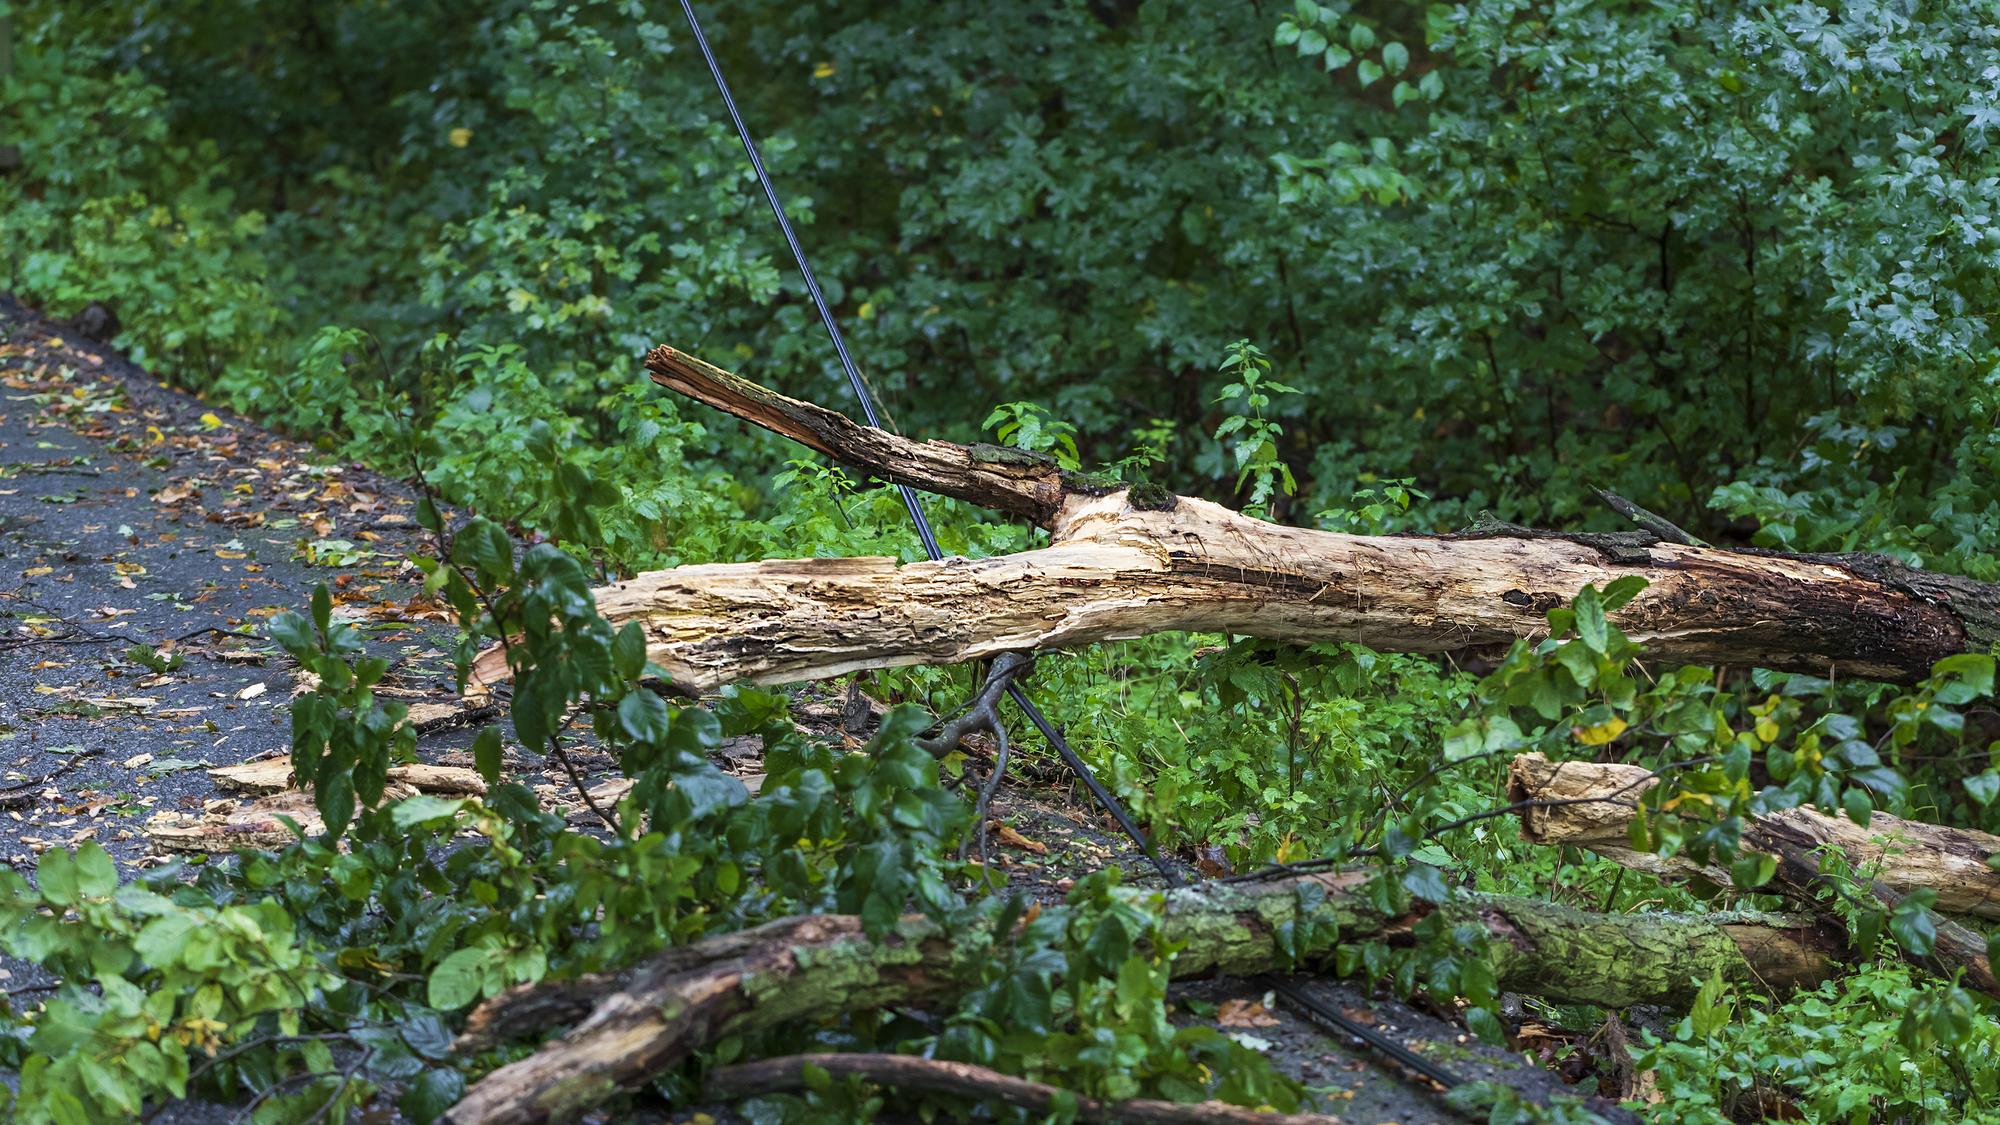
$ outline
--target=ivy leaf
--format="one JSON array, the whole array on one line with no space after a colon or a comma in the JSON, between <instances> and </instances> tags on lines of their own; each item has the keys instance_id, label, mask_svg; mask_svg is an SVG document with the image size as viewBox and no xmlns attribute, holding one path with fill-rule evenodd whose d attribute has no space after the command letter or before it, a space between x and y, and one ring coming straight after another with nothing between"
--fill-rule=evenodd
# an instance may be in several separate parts
<instances>
[{"instance_id":1,"label":"ivy leaf","mask_svg":"<svg viewBox=\"0 0 2000 1125\"><path fill-rule=\"evenodd\" d=\"M1842 806L1843 810L1850 820L1858 826L1865 828L1869 825L1872 816L1873 804L1869 794L1859 787L1849 787L1843 795Z\"/></svg>"},{"instance_id":2,"label":"ivy leaf","mask_svg":"<svg viewBox=\"0 0 2000 1125\"><path fill-rule=\"evenodd\" d=\"M1650 584L1647 578L1637 575L1629 575L1617 579L1606 585L1600 597L1601 607L1605 613L1613 612L1627 604ZM1427 76L1424 81L1428 82L1431 76Z\"/></svg>"},{"instance_id":3,"label":"ivy leaf","mask_svg":"<svg viewBox=\"0 0 2000 1125\"><path fill-rule=\"evenodd\" d=\"M1980 774L1966 778L1963 783L1969 797L1982 806L1990 805L1996 796L2000 796L2000 774L1991 769Z\"/></svg>"},{"instance_id":4,"label":"ivy leaf","mask_svg":"<svg viewBox=\"0 0 2000 1125\"><path fill-rule=\"evenodd\" d=\"M1753 889L1767 884L1776 872L1776 857L1763 853L1742 852L1736 857L1731 866L1732 883L1740 889Z\"/></svg>"},{"instance_id":5,"label":"ivy leaf","mask_svg":"<svg viewBox=\"0 0 2000 1125\"><path fill-rule=\"evenodd\" d=\"M86 841L76 849L74 870L76 891L83 898L103 898L111 896L117 889L118 878L115 865L105 850L96 841Z\"/></svg>"},{"instance_id":6,"label":"ivy leaf","mask_svg":"<svg viewBox=\"0 0 2000 1125\"><path fill-rule=\"evenodd\" d=\"M455 562L473 569L484 582L502 585L513 577L514 569L512 545L501 526L479 516L459 531L452 544L452 557Z\"/></svg>"},{"instance_id":7,"label":"ivy leaf","mask_svg":"<svg viewBox=\"0 0 2000 1125\"><path fill-rule=\"evenodd\" d=\"M498 784L504 762L503 740L498 727L489 725L481 730L475 739L472 749L475 767L484 781L490 787Z\"/></svg>"},{"instance_id":8,"label":"ivy leaf","mask_svg":"<svg viewBox=\"0 0 2000 1125\"><path fill-rule=\"evenodd\" d=\"M1490 1009L1483 1007L1471 1007L1465 1013L1465 1021L1467 1029L1475 1034L1482 1042L1495 1046L1505 1045L1506 1039L1506 1030L1503 1023Z\"/></svg>"},{"instance_id":9,"label":"ivy leaf","mask_svg":"<svg viewBox=\"0 0 2000 1125\"><path fill-rule=\"evenodd\" d=\"M391 820L397 830L407 832L427 823L448 819L469 803L464 799L451 799L421 793L396 803L391 810Z\"/></svg>"},{"instance_id":10,"label":"ivy leaf","mask_svg":"<svg viewBox=\"0 0 2000 1125\"><path fill-rule=\"evenodd\" d=\"M69 850L61 848L50 848L42 854L37 866L37 885L44 899L52 905L62 906L75 905L80 899L75 859Z\"/></svg>"}]
</instances>

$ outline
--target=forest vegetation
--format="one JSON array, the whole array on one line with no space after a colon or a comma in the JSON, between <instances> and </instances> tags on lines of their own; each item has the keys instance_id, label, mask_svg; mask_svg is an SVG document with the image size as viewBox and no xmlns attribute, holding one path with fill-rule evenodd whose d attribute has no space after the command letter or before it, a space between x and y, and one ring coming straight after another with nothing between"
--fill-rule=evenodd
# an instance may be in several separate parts
<instances>
[{"instance_id":1,"label":"forest vegetation","mask_svg":"<svg viewBox=\"0 0 2000 1125\"><path fill-rule=\"evenodd\" d=\"M191 1096L243 1107L258 1123L356 1120L377 1101L418 1122L516 1121L733 1105L753 1121L1134 1119L1148 1105L1342 1112L1177 990L1201 972L1341 975L1517 1049L1527 1023L1559 1038L1577 1097L1537 1100L1474 1082L1435 1102L1439 1121L2000 1121L2000 876L1988 861L2000 830L2000 333L2000 15L1988 3L1502 0L712 3L701 15L887 428L936 445L878 444L784 401L862 416L679 11L634 0L7 3L0 3L0 292L96 335L172 386L424 492L417 582L454 626L458 684L505 709L468 744L484 795L400 794L388 771L416 759L406 708L374 690L388 668L321 586L267 632L309 678L291 706L292 781L311 790L318 829L210 861L128 872L90 842L0 877L0 950L61 984L10 998L0 1050L20 1122L126 1121ZM981 603L945 578L1077 567L1113 601L1141 589L1119 550L1181 534L1377 572L1366 614L1327 619L1327 588L1265 594L1238 620L1206 612L1213 574L1171 575L1186 612L1038 636L1033 666L1000 658L1027 585ZM1017 679L1188 886L1165 888L1136 846L1061 888L1023 889L988 805L998 787L1055 791L1089 827L1117 834L988 669ZM510 769L592 752L627 779L583 827L550 810ZM1541 577L1490 622L1386 592L1473 588L1514 560ZM793 722L806 699L887 706L846 742ZM918 485L948 563L930 563L888 481ZM835 1054L964 1066L897 1080ZM719 756L743 738L762 741L755 792ZM773 619L818 593L821 631Z\"/></svg>"}]
</instances>

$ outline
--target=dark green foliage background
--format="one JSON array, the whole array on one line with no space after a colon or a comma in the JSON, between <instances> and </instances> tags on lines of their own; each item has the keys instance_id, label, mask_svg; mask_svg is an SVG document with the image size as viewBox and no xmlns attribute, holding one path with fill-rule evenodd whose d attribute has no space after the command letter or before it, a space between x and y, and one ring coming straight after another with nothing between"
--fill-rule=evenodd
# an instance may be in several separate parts
<instances>
[{"instance_id":1,"label":"dark green foliage background","mask_svg":"<svg viewBox=\"0 0 2000 1125\"><path fill-rule=\"evenodd\" d=\"M1991 578L2000 519L1994 308L1993 20L1979 5L1693 5L1246 6L1160 3L792 5L718 5L711 27L866 369L898 422L912 432L966 437L995 401L1032 400L1079 427L1085 460L1114 460L1154 417L1180 425L1170 479L1184 491L1226 492L1231 468L1206 432L1222 345L1249 336L1305 394L1282 403L1286 458L1301 470L1301 519L1376 477L1411 477L1435 498L1424 521L1450 525L1480 512L1556 525L1606 520L1587 487L1611 487L1705 534L1801 548L1882 547ZM712 420L663 402L640 423L637 355L668 341L805 396L844 406L843 388L682 27L653 5L516 0L498 4L28 4L16 18L17 74L5 103L26 167L4 180L6 285L63 313L103 299L151 363L306 432L368 441L379 394L408 398L456 452L434 475L470 501L520 495L531 461L468 447L524 442L526 419L550 418L572 457L599 461L635 504L609 531L626 566L718 552L687 514L748 502L717 474L757 485L782 454L706 432ZM372 341L308 347L323 324L367 331Z\"/></svg>"}]
</instances>

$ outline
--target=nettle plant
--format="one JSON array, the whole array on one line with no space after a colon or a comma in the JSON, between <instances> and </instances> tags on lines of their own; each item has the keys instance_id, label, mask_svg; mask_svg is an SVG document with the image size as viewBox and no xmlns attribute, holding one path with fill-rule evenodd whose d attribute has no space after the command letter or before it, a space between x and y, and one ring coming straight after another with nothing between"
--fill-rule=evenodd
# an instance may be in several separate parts
<instances>
[{"instance_id":1,"label":"nettle plant","mask_svg":"<svg viewBox=\"0 0 2000 1125\"><path fill-rule=\"evenodd\" d=\"M1281 424L1265 416L1276 395L1300 395L1299 389L1269 378L1273 363L1264 352L1246 339L1230 344L1219 370L1232 374L1235 380L1222 388L1213 402L1228 405L1232 412L1221 421L1212 435L1218 442L1225 439L1237 474L1235 486L1239 492L1249 483L1245 512L1262 516L1268 512L1275 495L1291 496L1298 486L1288 463L1280 456L1279 441L1284 431Z\"/></svg>"}]
</instances>

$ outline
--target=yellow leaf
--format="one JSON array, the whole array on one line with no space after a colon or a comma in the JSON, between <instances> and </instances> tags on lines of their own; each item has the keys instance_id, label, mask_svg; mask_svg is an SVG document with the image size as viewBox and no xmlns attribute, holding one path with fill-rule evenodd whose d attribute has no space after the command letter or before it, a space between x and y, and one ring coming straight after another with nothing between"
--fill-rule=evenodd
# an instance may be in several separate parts
<instances>
[{"instance_id":1,"label":"yellow leaf","mask_svg":"<svg viewBox=\"0 0 2000 1125\"><path fill-rule=\"evenodd\" d=\"M858 313L859 318L863 320L870 320L875 314L875 307L871 301L863 303L859 308Z\"/></svg>"},{"instance_id":2,"label":"yellow leaf","mask_svg":"<svg viewBox=\"0 0 2000 1125\"><path fill-rule=\"evenodd\" d=\"M1578 743L1590 746L1598 746L1606 744L1615 739L1628 728L1628 723L1621 718L1615 716L1605 722L1587 727L1581 726L1571 728L1573 736Z\"/></svg>"},{"instance_id":3,"label":"yellow leaf","mask_svg":"<svg viewBox=\"0 0 2000 1125\"><path fill-rule=\"evenodd\" d=\"M472 131L464 126L451 129L448 135L449 142L453 147L464 148L468 146L472 136Z\"/></svg>"},{"instance_id":4,"label":"yellow leaf","mask_svg":"<svg viewBox=\"0 0 2000 1125\"><path fill-rule=\"evenodd\" d=\"M201 415L199 420L204 427L212 430L218 428L222 425L222 420L215 414L211 412L206 412Z\"/></svg>"},{"instance_id":5,"label":"yellow leaf","mask_svg":"<svg viewBox=\"0 0 2000 1125\"><path fill-rule=\"evenodd\" d=\"M1768 744L1777 741L1781 732L1777 724L1769 718L1763 718L1758 721L1754 729L1756 737L1763 742Z\"/></svg>"},{"instance_id":6,"label":"yellow leaf","mask_svg":"<svg viewBox=\"0 0 2000 1125\"><path fill-rule=\"evenodd\" d=\"M834 64L830 62L821 62L815 68L813 75L815 78L820 79L831 77L836 73L836 68Z\"/></svg>"}]
</instances>

